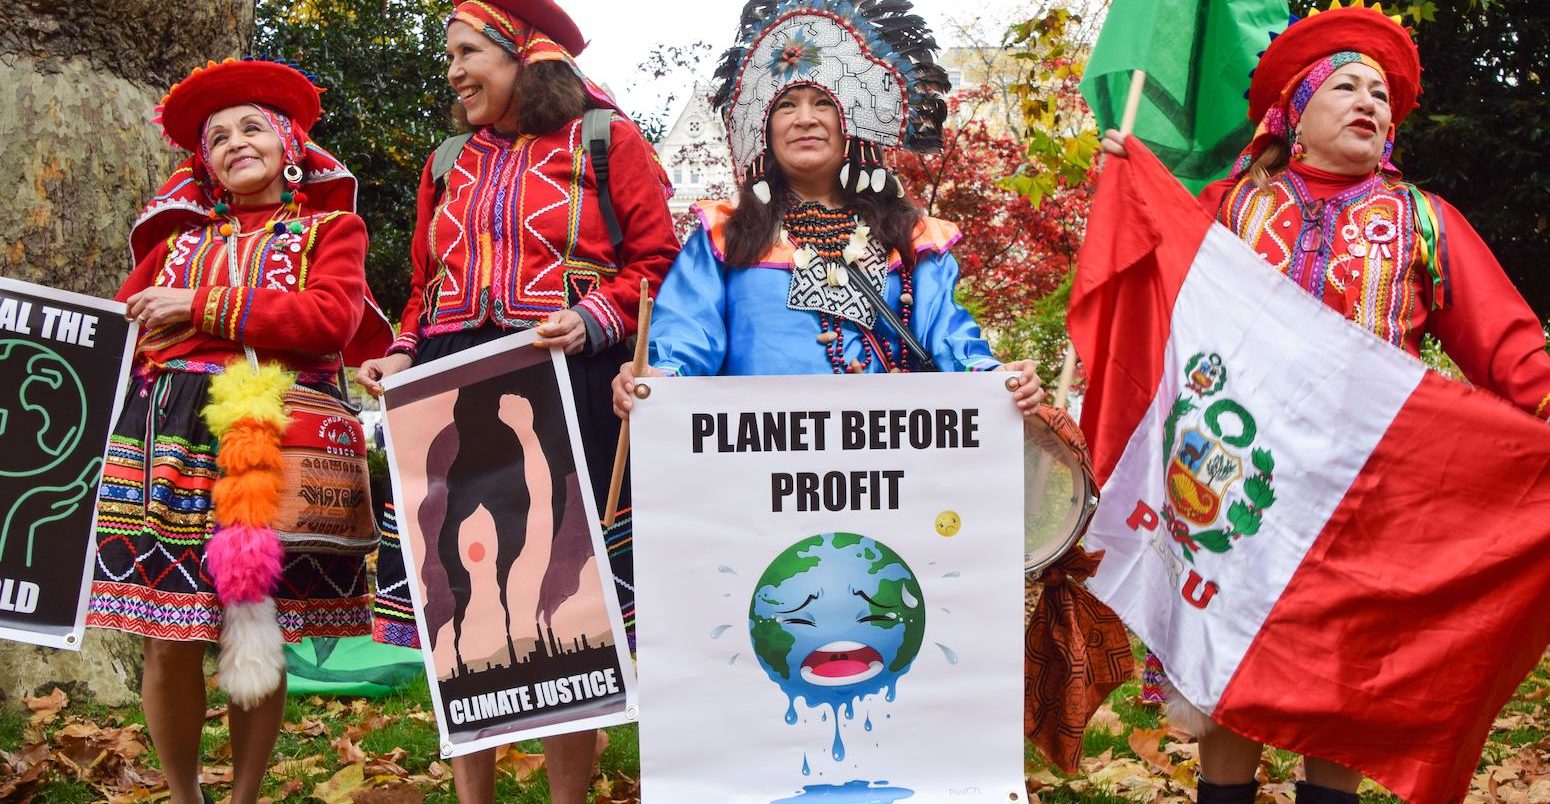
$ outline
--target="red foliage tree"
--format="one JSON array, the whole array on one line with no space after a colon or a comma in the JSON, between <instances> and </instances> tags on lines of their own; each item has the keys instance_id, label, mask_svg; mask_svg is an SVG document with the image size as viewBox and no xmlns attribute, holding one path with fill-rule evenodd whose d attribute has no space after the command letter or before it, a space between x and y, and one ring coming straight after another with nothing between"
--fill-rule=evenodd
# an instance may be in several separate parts
<instances>
[{"instance_id":1,"label":"red foliage tree","mask_svg":"<svg viewBox=\"0 0 1550 804\"><path fill-rule=\"evenodd\" d=\"M958 224L965 237L953 250L961 269L964 300L984 325L998 335L1010 335L1039 302L1059 289L1074 266L1090 205L1091 185L1085 181L1071 185L1060 178L1038 206L1012 188L1012 178L1042 169L1027 160L1027 144L1011 133L995 131L980 118L947 125L942 152L934 155L896 154L895 167L915 201L929 214ZM959 92L949 100L953 111L992 100L993 90L983 87Z\"/></svg>"}]
</instances>

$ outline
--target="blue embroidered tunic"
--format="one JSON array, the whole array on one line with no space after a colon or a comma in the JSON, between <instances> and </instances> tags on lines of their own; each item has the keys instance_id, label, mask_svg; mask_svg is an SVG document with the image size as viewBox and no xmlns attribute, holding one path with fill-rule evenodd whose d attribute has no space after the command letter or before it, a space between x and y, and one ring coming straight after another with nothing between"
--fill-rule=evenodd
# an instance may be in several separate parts
<instances>
[{"instance_id":1,"label":"blue embroidered tunic","mask_svg":"<svg viewBox=\"0 0 1550 804\"><path fill-rule=\"evenodd\" d=\"M653 311L650 364L666 373L688 376L727 375L794 375L831 373L831 360L818 336L823 333L818 312L792 309L786 305L794 266L792 247L778 243L757 266L730 268L724 263L723 227L732 207L727 201L699 205L702 225L689 239L667 275ZM949 249L960 237L956 226L926 217L916 231L917 262L913 270L914 302L911 330L943 371L990 370L999 366L972 315L953 300L960 270ZM862 334L852 321L841 322L844 363L865 361ZM903 287L895 254L883 284L883 297L897 312ZM878 319L873 330L891 346L897 339L886 322ZM883 361L873 356L863 370L872 373L886 371Z\"/></svg>"}]
</instances>

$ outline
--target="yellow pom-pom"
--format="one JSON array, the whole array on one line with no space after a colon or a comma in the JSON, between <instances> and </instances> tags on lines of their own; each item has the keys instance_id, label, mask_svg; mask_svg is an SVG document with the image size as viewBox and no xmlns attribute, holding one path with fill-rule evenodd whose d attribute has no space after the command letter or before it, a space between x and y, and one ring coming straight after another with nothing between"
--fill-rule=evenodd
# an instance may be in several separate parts
<instances>
[{"instance_id":1,"label":"yellow pom-pom","mask_svg":"<svg viewBox=\"0 0 1550 804\"><path fill-rule=\"evenodd\" d=\"M230 237L234 230L231 224L227 223L224 223L219 226L218 230L221 235L225 237Z\"/></svg>"},{"instance_id":2,"label":"yellow pom-pom","mask_svg":"<svg viewBox=\"0 0 1550 804\"><path fill-rule=\"evenodd\" d=\"M276 364L263 364L255 372L246 360L240 358L230 365L225 373L212 377L209 388L209 403L203 411L204 420L216 436L223 435L236 421L250 419L271 424L283 433L289 422L282 400L283 393L294 383L294 376Z\"/></svg>"}]
</instances>

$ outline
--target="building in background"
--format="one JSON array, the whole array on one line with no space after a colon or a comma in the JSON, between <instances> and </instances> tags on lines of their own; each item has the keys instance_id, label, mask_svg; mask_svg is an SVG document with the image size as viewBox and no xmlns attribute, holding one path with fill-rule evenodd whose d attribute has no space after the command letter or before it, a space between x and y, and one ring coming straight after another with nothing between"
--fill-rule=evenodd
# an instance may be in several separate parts
<instances>
[{"instance_id":1,"label":"building in background","mask_svg":"<svg viewBox=\"0 0 1550 804\"><path fill-rule=\"evenodd\" d=\"M676 191L668 204L677 220L701 199L729 197L735 187L725 130L720 117L710 105L711 87L697 83L682 112L669 128L667 133L655 147Z\"/></svg>"}]
</instances>

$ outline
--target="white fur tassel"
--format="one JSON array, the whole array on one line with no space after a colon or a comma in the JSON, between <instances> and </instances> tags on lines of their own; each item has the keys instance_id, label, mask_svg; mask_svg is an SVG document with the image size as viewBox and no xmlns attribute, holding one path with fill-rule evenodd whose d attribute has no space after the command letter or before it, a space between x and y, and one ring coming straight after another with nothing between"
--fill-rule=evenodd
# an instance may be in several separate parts
<instances>
[{"instance_id":1,"label":"white fur tassel","mask_svg":"<svg viewBox=\"0 0 1550 804\"><path fill-rule=\"evenodd\" d=\"M256 603L228 605L224 607L219 664L221 688L229 694L232 703L244 709L252 708L280 687L286 668L283 646L283 637L277 621L276 607L272 596Z\"/></svg>"},{"instance_id":2,"label":"white fur tassel","mask_svg":"<svg viewBox=\"0 0 1550 804\"><path fill-rule=\"evenodd\" d=\"M1189 702L1175 686L1165 677L1160 684L1166 698L1165 711L1170 724L1175 727L1192 735L1197 739L1219 727L1212 717Z\"/></svg>"},{"instance_id":3,"label":"white fur tassel","mask_svg":"<svg viewBox=\"0 0 1550 804\"><path fill-rule=\"evenodd\" d=\"M760 180L751 187L753 193L759 202L766 205L770 203L772 195L770 186L767 182Z\"/></svg>"}]
</instances>

